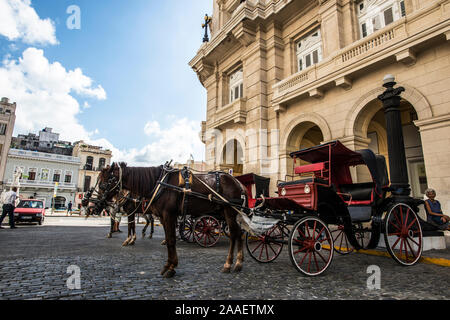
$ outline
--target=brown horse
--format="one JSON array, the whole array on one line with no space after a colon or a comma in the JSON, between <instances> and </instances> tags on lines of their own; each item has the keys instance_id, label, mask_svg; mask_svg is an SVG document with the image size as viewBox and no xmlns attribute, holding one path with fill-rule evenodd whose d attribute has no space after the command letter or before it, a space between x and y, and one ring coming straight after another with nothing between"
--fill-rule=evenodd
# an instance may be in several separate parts
<instances>
[{"instance_id":1,"label":"brown horse","mask_svg":"<svg viewBox=\"0 0 450 320\"><path fill-rule=\"evenodd\" d=\"M136 218L137 214L142 213L145 220L146 220L146 224L142 232L142 237L145 238L146 231L149 225L151 225L151 229L149 238L153 238L154 228L154 219L152 215L146 207L147 200L136 199L128 197L128 192L122 191L120 198L123 200L116 204L107 206L106 211L111 215L111 229L107 237L111 239L113 232L120 232L117 227L120 223L120 215L126 214L128 225L128 236L122 246L134 245L136 240Z\"/></svg>"},{"instance_id":2,"label":"brown horse","mask_svg":"<svg viewBox=\"0 0 450 320\"><path fill-rule=\"evenodd\" d=\"M229 202L236 204L246 205L247 191L237 179L224 172L213 172L206 174L191 175L189 186L191 191L205 196L203 199L180 191L158 183L163 179L165 184L177 187L186 187L181 178L180 170L168 169L162 166L158 167L129 167L124 163L117 164L113 163L111 167L103 169L98 178L99 195L109 202L115 201L122 190L129 191L130 195L134 197L154 198L149 208L159 219L164 227L168 253L168 259L160 274L169 279L175 275L175 269L178 265L178 258L176 250L176 233L177 217L187 212L191 215L199 216L216 212L224 216L230 231L230 244L227 258L222 271L227 273L231 271L234 257L234 250L236 243L238 251L234 271L238 272L242 270L244 257L243 252L243 240L241 228L237 221L237 211L228 205L218 205L216 201L210 201L215 198L213 190ZM96 210L102 209L97 207Z\"/></svg>"}]
</instances>

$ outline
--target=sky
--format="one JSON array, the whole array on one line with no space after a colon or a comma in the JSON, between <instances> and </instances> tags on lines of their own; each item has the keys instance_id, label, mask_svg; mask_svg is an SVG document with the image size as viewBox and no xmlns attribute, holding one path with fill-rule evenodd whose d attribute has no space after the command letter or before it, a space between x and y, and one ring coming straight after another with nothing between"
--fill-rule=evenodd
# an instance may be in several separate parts
<instances>
[{"instance_id":1,"label":"sky","mask_svg":"<svg viewBox=\"0 0 450 320\"><path fill-rule=\"evenodd\" d=\"M17 105L14 135L36 133L47 126L60 134L60 139L73 142L81 140L113 150L113 160L141 166L158 165L172 159L177 162L186 162L192 154L197 162L204 159L204 146L199 139L200 123L206 116L206 92L188 63L195 55L202 43L203 33L201 26L204 15L212 13L212 0L190 0L187 6L185 1L177 0L158 1L154 0L0 0L0 97L7 97Z\"/></svg>"}]
</instances>

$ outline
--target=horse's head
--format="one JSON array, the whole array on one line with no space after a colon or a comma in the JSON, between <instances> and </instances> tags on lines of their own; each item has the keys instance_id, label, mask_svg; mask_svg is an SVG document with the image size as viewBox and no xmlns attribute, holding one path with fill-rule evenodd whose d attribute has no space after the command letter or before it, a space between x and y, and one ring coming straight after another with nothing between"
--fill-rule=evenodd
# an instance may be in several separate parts
<instances>
[{"instance_id":1,"label":"horse's head","mask_svg":"<svg viewBox=\"0 0 450 320\"><path fill-rule=\"evenodd\" d=\"M87 210L87 216L92 215L99 215L105 209L112 204L122 188L122 173L127 164L123 163L118 164L114 163L111 165L101 170L98 177L97 182L95 187L87 192L82 202L82 206ZM96 193L96 199L92 198L94 193ZM90 203L95 204L90 206Z\"/></svg>"}]
</instances>

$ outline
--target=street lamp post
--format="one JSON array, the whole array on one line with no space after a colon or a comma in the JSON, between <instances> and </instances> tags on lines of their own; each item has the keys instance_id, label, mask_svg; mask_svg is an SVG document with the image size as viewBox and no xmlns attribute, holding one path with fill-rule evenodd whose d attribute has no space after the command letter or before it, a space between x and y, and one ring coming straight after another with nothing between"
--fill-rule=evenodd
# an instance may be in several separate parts
<instances>
[{"instance_id":1,"label":"street lamp post","mask_svg":"<svg viewBox=\"0 0 450 320\"><path fill-rule=\"evenodd\" d=\"M389 160L391 187L391 192L395 198L410 198L411 189L409 184L403 134L402 127L400 109L401 93L405 91L404 87L393 88L396 84L394 76L390 75L386 75L383 80L384 84L382 85L387 89L378 98L383 104L386 122L387 139Z\"/></svg>"}]
</instances>

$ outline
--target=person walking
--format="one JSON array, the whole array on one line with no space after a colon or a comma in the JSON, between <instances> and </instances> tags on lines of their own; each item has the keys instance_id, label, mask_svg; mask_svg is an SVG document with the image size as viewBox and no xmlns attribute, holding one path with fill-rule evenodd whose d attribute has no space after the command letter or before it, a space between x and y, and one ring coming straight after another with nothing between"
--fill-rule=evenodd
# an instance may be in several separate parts
<instances>
[{"instance_id":1,"label":"person walking","mask_svg":"<svg viewBox=\"0 0 450 320\"><path fill-rule=\"evenodd\" d=\"M17 197L17 188L13 187L11 191L8 192L4 195L3 212L0 219L0 229L4 229L1 226L2 222L8 213L9 219L9 224L11 229L18 228L15 226L14 215L15 204Z\"/></svg>"},{"instance_id":2,"label":"person walking","mask_svg":"<svg viewBox=\"0 0 450 320\"><path fill-rule=\"evenodd\" d=\"M70 200L68 204L67 212L66 217L70 212L70 217L72 214L72 203Z\"/></svg>"}]
</instances>

